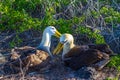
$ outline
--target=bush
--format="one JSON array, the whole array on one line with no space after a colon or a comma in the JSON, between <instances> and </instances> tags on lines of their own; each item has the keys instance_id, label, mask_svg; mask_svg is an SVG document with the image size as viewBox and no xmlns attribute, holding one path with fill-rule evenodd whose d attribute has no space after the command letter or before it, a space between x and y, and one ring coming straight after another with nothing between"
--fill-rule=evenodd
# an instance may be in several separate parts
<instances>
[{"instance_id":1,"label":"bush","mask_svg":"<svg viewBox=\"0 0 120 80\"><path fill-rule=\"evenodd\" d=\"M1 5L0 10L1 18L0 23L1 21L0 27L0 31L9 30L16 30L21 32L31 28L38 28L40 25L40 21L37 19L31 17L23 11L20 11L22 12L13 9L8 6L4 5L1 3L0 2L0 7Z\"/></svg>"},{"instance_id":2,"label":"bush","mask_svg":"<svg viewBox=\"0 0 120 80\"><path fill-rule=\"evenodd\" d=\"M105 43L104 37L100 34L99 35L99 31L98 30L94 31L91 30L91 29L81 26L82 27L78 27L76 30L77 32L81 34L85 34L88 35L89 38L94 39L95 39L95 41L91 41L96 44L101 44Z\"/></svg>"},{"instance_id":3,"label":"bush","mask_svg":"<svg viewBox=\"0 0 120 80\"><path fill-rule=\"evenodd\" d=\"M100 0L96 1L92 0L91 1L83 0L67 1L69 0L28 0L1 0L0 7L0 31L9 30L15 30L18 32L22 32L29 29L33 28L38 30L38 29L43 31L45 27L50 25L57 26L59 31L62 33L72 33L76 34L78 32L82 34L85 34L89 36L89 38L93 38L94 39L94 43L98 44L103 43L105 43L104 37L98 32L100 32L107 27L108 27L108 29L112 27L117 27L118 24L119 26L120 20L120 13L117 8L112 6L116 2L120 2L117 0L113 0L115 1L114 3L113 1L107 0L108 1ZM93 31L87 28L86 27L86 24L92 26L92 28L97 28L97 30ZM39 17L35 18L34 17L35 14L39 15ZM41 13L45 14L43 15L39 14ZM77 31L77 32L75 31L76 29ZM85 26L85 27L81 27L84 26Z\"/></svg>"},{"instance_id":4,"label":"bush","mask_svg":"<svg viewBox=\"0 0 120 80\"><path fill-rule=\"evenodd\" d=\"M111 60L109 64L108 65L109 67L113 67L117 68L118 71L120 71L120 55L115 56L111 57Z\"/></svg>"}]
</instances>

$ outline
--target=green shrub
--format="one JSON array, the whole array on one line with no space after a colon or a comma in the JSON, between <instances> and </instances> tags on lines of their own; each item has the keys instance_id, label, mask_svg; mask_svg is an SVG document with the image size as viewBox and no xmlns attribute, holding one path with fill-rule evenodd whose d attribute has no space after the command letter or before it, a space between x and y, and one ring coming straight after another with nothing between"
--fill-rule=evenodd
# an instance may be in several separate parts
<instances>
[{"instance_id":1,"label":"green shrub","mask_svg":"<svg viewBox=\"0 0 120 80\"><path fill-rule=\"evenodd\" d=\"M26 11L30 11L35 9L36 5L40 4L41 2L41 0L14 0L13 4L12 5L15 10L23 11L22 10L24 9Z\"/></svg>"},{"instance_id":2,"label":"green shrub","mask_svg":"<svg viewBox=\"0 0 120 80\"><path fill-rule=\"evenodd\" d=\"M16 30L23 31L28 29L33 28L39 27L41 22L37 19L33 18L29 16L27 16L29 15L24 12L16 11L9 7L5 5L1 4L0 5L1 6L0 9L1 19L0 20L1 24L0 25L0 31L7 30L5 29L10 30Z\"/></svg>"},{"instance_id":3,"label":"green shrub","mask_svg":"<svg viewBox=\"0 0 120 80\"><path fill-rule=\"evenodd\" d=\"M104 16L106 23L111 23L112 22L116 23L120 23L120 14L117 10L116 12L113 8L102 7L100 10L100 13Z\"/></svg>"},{"instance_id":4,"label":"green shrub","mask_svg":"<svg viewBox=\"0 0 120 80\"><path fill-rule=\"evenodd\" d=\"M80 16L73 16L72 18L68 19L58 18L60 19L56 19L52 16L55 15L57 12L57 8L59 8L58 12L63 11L60 9L64 9L67 6L71 5L75 7L79 7L78 2L80 2L84 5L85 4L87 4L87 0L76 0L72 2L67 0L1 0L0 7L0 31L9 30L16 30L17 32L21 32L32 28L37 29L44 30L45 27L50 25L57 26L58 26L58 30L62 33L75 33L75 31L73 28L74 25L77 29L76 30L80 33L85 34L89 36L89 38L92 38L96 40L94 41L96 44L105 43L103 36L97 33L99 32L95 31L92 31L86 27L77 27L82 25L84 26L84 24L88 18L83 12ZM120 23L120 13L117 11L112 7L106 7L106 3L107 4L111 3L110 0L107 0L103 6L101 8L101 5L99 11L94 10L91 10L90 16L92 16L94 20L98 19L101 15L102 16L107 24L115 23L113 25L113 26L119 23ZM43 11L45 12L43 17L39 19L37 18L33 18L28 14L33 11L39 6L41 7L41 5L42 5L44 9ZM102 0L98 0L101 2L99 3L104 3L104 1ZM96 27L98 26L96 23ZM119 0L115 0L117 1Z\"/></svg>"},{"instance_id":5,"label":"green shrub","mask_svg":"<svg viewBox=\"0 0 120 80\"><path fill-rule=\"evenodd\" d=\"M9 42L10 48L14 48L15 46L19 46L22 42L22 40L17 34L11 42Z\"/></svg>"},{"instance_id":6,"label":"green shrub","mask_svg":"<svg viewBox=\"0 0 120 80\"><path fill-rule=\"evenodd\" d=\"M116 68L118 72L120 72L120 55L116 55L116 56L111 57L111 59L109 63L107 65L108 67L112 67ZM118 73L115 78L111 79L112 78L108 78L105 80L119 80L119 75L120 73L119 73Z\"/></svg>"},{"instance_id":7,"label":"green shrub","mask_svg":"<svg viewBox=\"0 0 120 80\"><path fill-rule=\"evenodd\" d=\"M116 69L120 71L120 55L118 55L116 56L111 57L111 60L109 64L108 65L109 67L113 67L118 68Z\"/></svg>"},{"instance_id":8,"label":"green shrub","mask_svg":"<svg viewBox=\"0 0 120 80\"><path fill-rule=\"evenodd\" d=\"M88 35L89 38L91 38L95 39L94 43L96 44L100 44L105 43L104 37L100 34L98 33L99 31L98 30L94 31L91 30L91 29L81 26L77 28L76 31L81 34L85 34Z\"/></svg>"},{"instance_id":9,"label":"green shrub","mask_svg":"<svg viewBox=\"0 0 120 80\"><path fill-rule=\"evenodd\" d=\"M91 12L94 18L99 18L100 16L100 15L104 18L106 23L108 24L109 23L110 24L112 22L116 24L116 23L120 23L120 14L117 10L116 12L113 8L103 7L100 9L100 12L94 11L95 10L91 11Z\"/></svg>"}]
</instances>

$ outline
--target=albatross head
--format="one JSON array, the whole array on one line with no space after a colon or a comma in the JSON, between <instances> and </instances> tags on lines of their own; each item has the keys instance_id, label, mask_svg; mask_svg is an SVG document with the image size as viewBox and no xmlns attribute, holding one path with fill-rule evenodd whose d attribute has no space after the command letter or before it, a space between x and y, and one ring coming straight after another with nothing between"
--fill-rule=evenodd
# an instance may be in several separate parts
<instances>
[{"instance_id":1,"label":"albatross head","mask_svg":"<svg viewBox=\"0 0 120 80\"><path fill-rule=\"evenodd\" d=\"M46 27L43 33L42 39L41 42L37 48L38 49L42 50L46 52L51 56L52 56L52 53L50 51L51 40L51 36L53 36L53 35L59 38L60 38L61 35L54 26L49 26L47 27Z\"/></svg>"},{"instance_id":2,"label":"albatross head","mask_svg":"<svg viewBox=\"0 0 120 80\"><path fill-rule=\"evenodd\" d=\"M59 38L61 35L54 26L47 26L49 27L45 28L44 33L49 33L50 36L54 35Z\"/></svg>"},{"instance_id":3,"label":"albatross head","mask_svg":"<svg viewBox=\"0 0 120 80\"><path fill-rule=\"evenodd\" d=\"M62 49L63 47L63 54L67 53L67 52L75 46L74 43L74 39L72 35L70 34L63 34L60 38L60 40L56 48L54 49L53 54L58 54Z\"/></svg>"}]
</instances>

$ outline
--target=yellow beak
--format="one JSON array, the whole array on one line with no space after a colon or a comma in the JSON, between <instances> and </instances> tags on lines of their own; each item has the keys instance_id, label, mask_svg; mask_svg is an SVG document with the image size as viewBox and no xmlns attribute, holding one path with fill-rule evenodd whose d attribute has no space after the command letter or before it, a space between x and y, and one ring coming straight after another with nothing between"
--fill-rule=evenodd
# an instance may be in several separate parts
<instances>
[{"instance_id":1,"label":"yellow beak","mask_svg":"<svg viewBox=\"0 0 120 80\"><path fill-rule=\"evenodd\" d=\"M62 33L59 33L56 29L55 36L59 38L60 38L61 34Z\"/></svg>"},{"instance_id":2,"label":"yellow beak","mask_svg":"<svg viewBox=\"0 0 120 80\"><path fill-rule=\"evenodd\" d=\"M63 44L59 42L56 48L54 49L53 54L57 54L55 55L59 54L63 47Z\"/></svg>"}]
</instances>

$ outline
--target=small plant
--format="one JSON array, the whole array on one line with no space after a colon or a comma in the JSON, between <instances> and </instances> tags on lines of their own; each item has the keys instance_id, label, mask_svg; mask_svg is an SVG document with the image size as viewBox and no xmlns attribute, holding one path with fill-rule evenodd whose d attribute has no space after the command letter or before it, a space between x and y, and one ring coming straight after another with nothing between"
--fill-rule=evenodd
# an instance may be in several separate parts
<instances>
[{"instance_id":1,"label":"small plant","mask_svg":"<svg viewBox=\"0 0 120 80\"><path fill-rule=\"evenodd\" d=\"M0 7L1 5L0 10L1 17L0 21L1 25L0 23L0 31L3 31L7 29L8 30L16 30L21 32L32 28L36 28L40 26L40 21L38 19L32 18L29 16L27 16L29 15L24 12L16 11L8 6L4 5L1 3L0 2Z\"/></svg>"},{"instance_id":2,"label":"small plant","mask_svg":"<svg viewBox=\"0 0 120 80\"><path fill-rule=\"evenodd\" d=\"M111 23L112 22L116 23L120 23L120 14L117 10L116 12L113 8L102 7L100 10L100 13L104 16L106 23Z\"/></svg>"},{"instance_id":3,"label":"small plant","mask_svg":"<svg viewBox=\"0 0 120 80\"><path fill-rule=\"evenodd\" d=\"M20 38L17 34L14 39L10 42L9 43L10 47L12 48L16 46L18 46L22 43L22 39L20 39Z\"/></svg>"},{"instance_id":4,"label":"small plant","mask_svg":"<svg viewBox=\"0 0 120 80\"><path fill-rule=\"evenodd\" d=\"M80 27L77 28L76 31L81 34L85 34L88 35L89 38L91 38L95 39L94 43L96 44L100 44L105 43L104 37L100 34L99 35L98 31L92 31L88 28L80 26Z\"/></svg>"},{"instance_id":5,"label":"small plant","mask_svg":"<svg viewBox=\"0 0 120 80\"><path fill-rule=\"evenodd\" d=\"M117 78L108 78L105 80L119 80L119 76L115 77Z\"/></svg>"},{"instance_id":6,"label":"small plant","mask_svg":"<svg viewBox=\"0 0 120 80\"><path fill-rule=\"evenodd\" d=\"M108 65L109 67L113 67L117 68L118 71L120 71L120 55L115 56L111 57L111 60L109 64Z\"/></svg>"}]
</instances>

